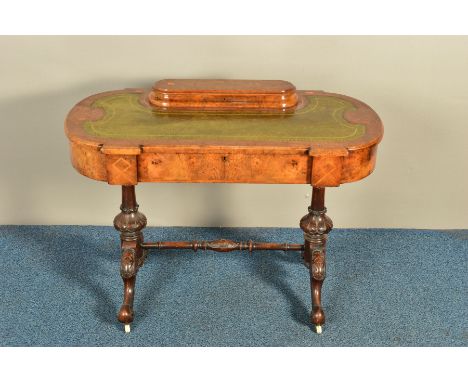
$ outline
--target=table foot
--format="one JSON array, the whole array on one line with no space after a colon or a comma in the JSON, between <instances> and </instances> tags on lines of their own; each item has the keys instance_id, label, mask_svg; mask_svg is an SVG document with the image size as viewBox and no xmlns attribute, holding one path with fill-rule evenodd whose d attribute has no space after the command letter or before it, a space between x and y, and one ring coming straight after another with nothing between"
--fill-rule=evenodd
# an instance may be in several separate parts
<instances>
[{"instance_id":1,"label":"table foot","mask_svg":"<svg viewBox=\"0 0 468 382\"><path fill-rule=\"evenodd\" d=\"M118 313L118 319L121 323L128 324L133 322L134 316L133 306L134 298L134 287L136 278L134 277L128 279L124 279L124 294L123 303Z\"/></svg>"},{"instance_id":2,"label":"table foot","mask_svg":"<svg viewBox=\"0 0 468 382\"><path fill-rule=\"evenodd\" d=\"M124 328L125 333L129 333L131 332L131 328L130 324L126 324L125 323Z\"/></svg>"},{"instance_id":3,"label":"table foot","mask_svg":"<svg viewBox=\"0 0 468 382\"><path fill-rule=\"evenodd\" d=\"M326 264L325 260L327 235L331 230L333 226L331 219L326 214L326 209L324 205L324 198L325 188L313 188L312 202L309 208L309 213L302 218L299 225L304 232L305 243L303 256L304 262L309 269L311 293L312 307L310 318L311 323L314 325L318 334L322 332L322 326L325 322L325 315L322 308L321 293L322 286L326 273Z\"/></svg>"}]
</instances>

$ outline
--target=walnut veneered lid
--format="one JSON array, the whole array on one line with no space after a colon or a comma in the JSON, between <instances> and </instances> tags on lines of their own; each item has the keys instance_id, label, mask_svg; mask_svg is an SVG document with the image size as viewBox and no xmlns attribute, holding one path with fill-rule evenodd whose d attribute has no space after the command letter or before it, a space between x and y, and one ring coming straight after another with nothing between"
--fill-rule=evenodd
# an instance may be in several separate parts
<instances>
[{"instance_id":1,"label":"walnut veneered lid","mask_svg":"<svg viewBox=\"0 0 468 382\"><path fill-rule=\"evenodd\" d=\"M211 80L167 79L156 82L148 97L150 104L158 108L175 109L268 109L277 109L281 110L295 107L298 103L299 98L294 85L286 81L274 80Z\"/></svg>"}]
</instances>

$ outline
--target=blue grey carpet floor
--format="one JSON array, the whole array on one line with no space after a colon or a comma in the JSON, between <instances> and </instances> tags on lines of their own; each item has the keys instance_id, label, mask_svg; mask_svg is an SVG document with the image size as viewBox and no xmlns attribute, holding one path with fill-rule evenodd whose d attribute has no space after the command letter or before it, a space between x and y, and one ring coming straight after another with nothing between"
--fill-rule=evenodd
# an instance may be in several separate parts
<instances>
[{"instance_id":1,"label":"blue grey carpet floor","mask_svg":"<svg viewBox=\"0 0 468 382\"><path fill-rule=\"evenodd\" d=\"M420 230L334 229L329 236L327 278L322 289L327 321L322 335L315 334L308 323L310 306L309 275L297 252L254 252L252 256L243 252L224 253L181 251L152 252L138 275L135 306L136 317L130 334L125 334L116 317L122 296L122 284L119 274L119 238L112 227L77 226L0 226L1 275L0 346L468 346L467 286L468 230L440 231ZM209 239L220 238L301 243L303 237L299 229L249 228L146 228L146 241Z\"/></svg>"}]
</instances>

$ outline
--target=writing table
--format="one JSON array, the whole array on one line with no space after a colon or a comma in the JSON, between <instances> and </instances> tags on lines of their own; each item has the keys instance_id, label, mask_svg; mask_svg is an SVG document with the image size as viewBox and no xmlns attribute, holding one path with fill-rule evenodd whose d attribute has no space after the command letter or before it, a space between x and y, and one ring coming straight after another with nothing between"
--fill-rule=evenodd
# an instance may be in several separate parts
<instances>
[{"instance_id":1,"label":"writing table","mask_svg":"<svg viewBox=\"0 0 468 382\"><path fill-rule=\"evenodd\" d=\"M70 143L71 160L74 167L81 175L122 187L121 211L114 219L114 227L121 232L121 262L120 271L124 284L124 295L118 318L128 333L134 318L133 306L136 275L150 249L178 249L211 250L223 252L238 250L271 250L300 251L310 274L312 305L310 319L317 332L321 334L325 318L321 301L321 289L325 276L325 256L327 235L332 228L332 221L326 214L324 202L325 188L359 180L370 174L375 166L377 147L383 136L383 126L377 114L361 101L342 95L318 91L297 91L293 85L283 81L211 80L163 80L156 83L152 89L128 89L106 92L90 96L73 107L65 120L65 131ZM228 240L144 243L142 230L147 224L146 218L138 209L134 187L140 182L245 183L283 184L309 184L313 187L311 205L299 224L304 233L304 244L255 243L251 241L237 242Z\"/></svg>"}]
</instances>

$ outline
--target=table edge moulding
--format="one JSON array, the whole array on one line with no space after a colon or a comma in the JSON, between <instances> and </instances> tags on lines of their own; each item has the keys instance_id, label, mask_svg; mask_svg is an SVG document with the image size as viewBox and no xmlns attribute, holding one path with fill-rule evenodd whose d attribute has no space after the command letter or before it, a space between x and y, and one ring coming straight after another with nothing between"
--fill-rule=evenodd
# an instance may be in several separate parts
<instances>
[{"instance_id":1,"label":"table edge moulding","mask_svg":"<svg viewBox=\"0 0 468 382\"><path fill-rule=\"evenodd\" d=\"M377 147L383 136L383 125L377 114L365 103L344 95L313 90L297 90L290 82L271 80L186 80L169 79L156 82L151 89L126 89L104 92L87 97L74 106L66 117L65 132L69 140L72 166L82 175L122 187L121 213L114 219L114 225L121 233L121 275L124 281L124 301L118 316L128 333L133 317L133 302L136 273L143 264L147 251L151 249L199 249L220 251L245 250L272 250L301 251L304 262L310 272L312 303L311 322L320 333L325 319L321 303L321 288L325 275L325 248L327 235L332 228L332 221L325 213L324 198L325 188L359 180L369 175L375 168ZM146 225L146 218L138 209L134 187L140 182L302 184L310 184L313 188L311 205L308 214L301 219L300 226L304 233L304 244L286 244L243 242L234 242L229 240L144 243L142 230Z\"/></svg>"}]
</instances>

